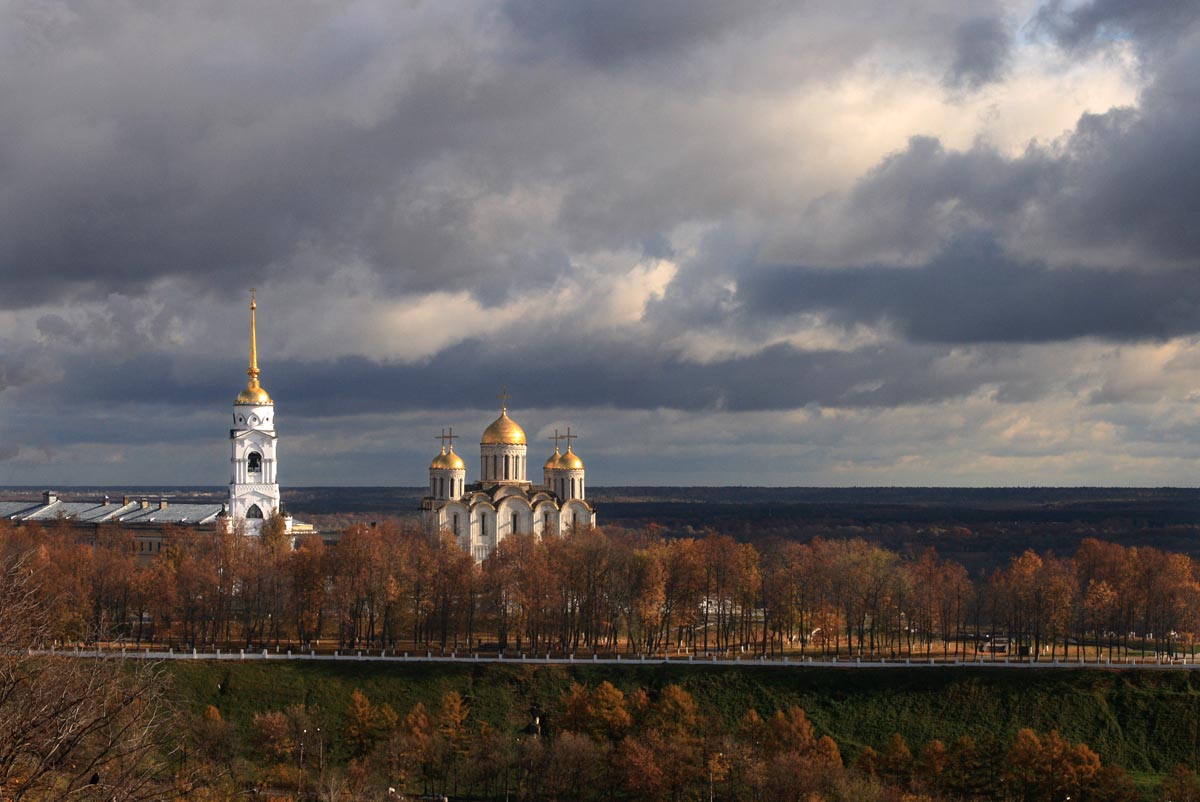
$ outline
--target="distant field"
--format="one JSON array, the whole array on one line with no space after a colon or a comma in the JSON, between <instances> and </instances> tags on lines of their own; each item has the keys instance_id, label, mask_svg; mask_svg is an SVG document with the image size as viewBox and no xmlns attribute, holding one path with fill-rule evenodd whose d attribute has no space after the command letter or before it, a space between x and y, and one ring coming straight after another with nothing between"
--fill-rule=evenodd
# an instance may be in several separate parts
<instances>
[{"instance_id":1,"label":"distant field","mask_svg":"<svg viewBox=\"0 0 1200 802\"><path fill-rule=\"evenodd\" d=\"M897 731L914 747L936 737L948 743L965 734L982 743L1009 738L1018 728L1057 729L1073 741L1086 741L1107 761L1142 774L1159 774L1178 763L1200 766L1200 677L1194 672L1173 673L1045 670L997 671L962 669L878 670L676 667L442 665L314 662L220 663L182 661L168 665L180 703L195 711L214 704L225 718L247 729L254 712L301 703L324 710L329 726L338 732L351 691L359 687L376 703L387 702L403 715L418 701L434 707L444 692L455 689L467 699L474 717L513 732L527 724L530 707L553 711L556 700L573 680L590 685L608 680L626 691L647 687L651 693L669 683L678 683L695 696L705 713L731 724L752 707L762 713L799 703L822 733L831 734L849 759L867 744L879 748Z\"/></svg>"}]
</instances>

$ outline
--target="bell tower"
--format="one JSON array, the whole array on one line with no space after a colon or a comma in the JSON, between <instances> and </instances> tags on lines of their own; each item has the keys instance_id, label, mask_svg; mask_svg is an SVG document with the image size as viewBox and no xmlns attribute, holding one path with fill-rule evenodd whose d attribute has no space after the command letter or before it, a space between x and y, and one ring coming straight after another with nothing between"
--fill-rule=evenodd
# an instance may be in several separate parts
<instances>
[{"instance_id":1,"label":"bell tower","mask_svg":"<svg viewBox=\"0 0 1200 802\"><path fill-rule=\"evenodd\" d=\"M280 493L277 477L277 437L274 426L274 403L259 381L256 342L256 299L252 288L250 306L250 338L248 380L246 387L236 397L233 407L233 427L230 431L232 477L230 484L230 516L234 524L242 523L246 535L259 535L264 521L280 510Z\"/></svg>"}]
</instances>

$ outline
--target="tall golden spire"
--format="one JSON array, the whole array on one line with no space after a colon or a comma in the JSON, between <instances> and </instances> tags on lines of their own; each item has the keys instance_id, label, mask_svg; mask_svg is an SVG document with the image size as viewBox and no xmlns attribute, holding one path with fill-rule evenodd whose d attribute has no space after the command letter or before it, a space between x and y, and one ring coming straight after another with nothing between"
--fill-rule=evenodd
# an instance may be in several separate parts
<instances>
[{"instance_id":1,"label":"tall golden spire","mask_svg":"<svg viewBox=\"0 0 1200 802\"><path fill-rule=\"evenodd\" d=\"M256 312L257 306L255 298L255 288L251 288L250 317L250 347L249 368L247 372L252 385L257 386L259 371L257 360L256 337Z\"/></svg>"},{"instance_id":2,"label":"tall golden spire","mask_svg":"<svg viewBox=\"0 0 1200 802\"><path fill-rule=\"evenodd\" d=\"M256 310L255 289L251 288L250 315L250 339L249 366L247 372L249 379L246 387L237 397L234 404L272 404L273 402L265 390L260 385L258 377L260 373L257 360L256 333Z\"/></svg>"}]
</instances>

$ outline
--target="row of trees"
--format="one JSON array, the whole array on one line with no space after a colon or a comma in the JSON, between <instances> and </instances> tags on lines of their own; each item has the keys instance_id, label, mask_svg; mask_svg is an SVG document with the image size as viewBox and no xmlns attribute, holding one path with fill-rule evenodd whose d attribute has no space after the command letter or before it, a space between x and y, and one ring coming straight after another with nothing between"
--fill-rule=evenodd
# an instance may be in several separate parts
<instances>
[{"instance_id":1,"label":"row of trees","mask_svg":"<svg viewBox=\"0 0 1200 802\"><path fill-rule=\"evenodd\" d=\"M880 752L868 747L847 764L833 739L818 735L802 708L793 707L763 716L751 708L733 727L704 713L687 690L671 684L651 695L640 689L628 695L606 681L589 688L574 683L549 711L533 711L528 727L503 731L475 718L466 700L449 690L433 710L418 702L405 716L355 690L340 719L300 706L255 714L248 744L237 744L238 733L211 707L197 733L199 752L224 765L237 755L247 753L272 786L344 791L357 800L385 796L387 787L422 795L537 800L734 800L787 802L981 800L1132 802L1141 798L1123 769L1105 765L1085 743L1073 744L1055 732L1040 734L1025 728L1010 738L980 745L966 736L949 745L932 739L915 752L896 734ZM1181 768L1165 780L1162 799L1196 799L1196 775ZM326 758L326 739L344 745L338 758Z\"/></svg>"},{"instance_id":2,"label":"row of trees","mask_svg":"<svg viewBox=\"0 0 1200 802\"><path fill-rule=\"evenodd\" d=\"M578 528L558 538L509 537L479 566L446 535L435 537L393 523L349 528L334 548L312 535L294 544L274 520L259 538L179 529L168 533L163 549L152 561L139 560L126 531L102 528L86 549L69 525L13 527L0 521L0 553L22 554L43 579L54 633L66 641L104 630L141 643L150 639L198 646L336 643L343 648L433 647L534 653L567 652L819 654L964 656L984 643L1006 644L1048 658L1078 654L1085 646L1113 655L1143 648L1172 653L1200 632L1200 586L1195 565L1188 556L1085 539L1071 558L1025 551L992 575L971 577L961 565L929 549L917 555L899 554L863 540L772 541L754 546L715 533L702 538L664 539L655 532Z\"/></svg>"},{"instance_id":3,"label":"row of trees","mask_svg":"<svg viewBox=\"0 0 1200 802\"><path fill-rule=\"evenodd\" d=\"M157 667L120 661L31 655L29 649L44 646L54 626L40 569L18 557L0 563L0 798L38 800L226 799L254 784L277 797L292 790L296 797L334 800L395 798L406 791L494 799L556 800L792 800L808 802L975 800L1134 802L1138 797L1123 770L1104 766L1092 749L1050 733L1020 730L1013 738L978 744L965 737L949 745L933 740L914 751L897 734L879 750L860 748L847 766L838 744L817 732L800 707L777 710L762 716L750 709L732 722L699 705L684 688L670 684L654 692L639 688L627 694L605 681L588 687L573 683L545 710L491 709L488 719L474 714L469 700L450 689L429 709L418 703L404 714L355 690L343 711L324 711L299 704L233 724L211 705L199 716L173 710ZM1180 768L1167 778L1155 799L1200 800L1200 785L1192 772Z\"/></svg>"}]
</instances>

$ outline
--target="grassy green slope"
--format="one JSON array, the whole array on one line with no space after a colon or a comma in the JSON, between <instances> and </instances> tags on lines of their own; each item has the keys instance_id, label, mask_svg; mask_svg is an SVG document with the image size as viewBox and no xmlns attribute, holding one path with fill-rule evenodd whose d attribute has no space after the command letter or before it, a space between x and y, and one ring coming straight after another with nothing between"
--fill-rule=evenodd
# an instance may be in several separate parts
<instances>
[{"instance_id":1,"label":"grassy green slope","mask_svg":"<svg viewBox=\"0 0 1200 802\"><path fill-rule=\"evenodd\" d=\"M301 703L324 710L336 731L352 690L360 687L375 703L388 703L402 715L419 701L434 709L444 692L455 690L465 696L475 717L513 730L526 724L531 705L548 709L573 680L592 685L607 679L627 692L643 686L650 691L675 682L693 694L704 710L732 725L752 706L762 715L795 704L802 705L821 733L830 733L849 756L865 745L879 747L899 731L914 748L936 737L948 743L965 734L983 742L992 737L1007 739L1019 728L1057 729L1071 740L1087 742L1106 760L1139 772L1163 772L1176 763L1200 766L1200 679L1191 672L1117 672L1093 670L884 669L858 670L670 666L560 666L297 661L220 663L178 661L168 665L181 705L196 710L214 704L225 718L247 729L254 712Z\"/></svg>"}]
</instances>

